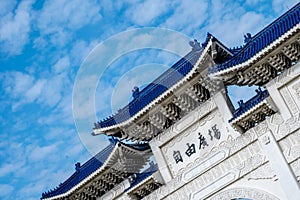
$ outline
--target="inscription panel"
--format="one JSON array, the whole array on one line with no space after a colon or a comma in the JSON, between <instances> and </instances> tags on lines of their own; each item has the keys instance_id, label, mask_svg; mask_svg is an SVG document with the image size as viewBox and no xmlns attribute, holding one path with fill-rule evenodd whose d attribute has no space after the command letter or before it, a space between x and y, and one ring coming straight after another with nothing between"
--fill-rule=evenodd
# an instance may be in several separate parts
<instances>
[{"instance_id":1,"label":"inscription panel","mask_svg":"<svg viewBox=\"0 0 300 200\"><path fill-rule=\"evenodd\" d=\"M216 192L217 191L226 185L231 184L231 180L224 185L219 183L218 180L229 172L229 171L236 170L236 175L235 180L239 179L265 163L267 161L265 157L262 153L261 147L256 138L254 132L249 131L235 139L230 139L222 142L207 156L211 158L218 155L222 155L222 151L227 152L224 160L218 163L214 166L209 166L203 159L193 166L187 168L183 174L177 176L165 185L162 186L144 198L149 200L156 199L176 199L176 195L178 194L185 198L197 193L197 196L201 194L201 191L205 189L208 185L213 185L221 187L221 188L215 187L212 192ZM197 169L201 171L195 176L189 174L189 172ZM202 168L206 168L206 172L202 173ZM211 194L204 194L205 196Z\"/></svg>"},{"instance_id":2,"label":"inscription panel","mask_svg":"<svg viewBox=\"0 0 300 200\"><path fill-rule=\"evenodd\" d=\"M189 167L192 163L197 162L202 159L207 155L219 144L226 139L229 134L228 132L227 123L223 122L221 114L216 110L200 120L173 139L162 147L162 151L165 158L168 166L173 176L174 177L184 172L186 167Z\"/></svg>"}]
</instances>

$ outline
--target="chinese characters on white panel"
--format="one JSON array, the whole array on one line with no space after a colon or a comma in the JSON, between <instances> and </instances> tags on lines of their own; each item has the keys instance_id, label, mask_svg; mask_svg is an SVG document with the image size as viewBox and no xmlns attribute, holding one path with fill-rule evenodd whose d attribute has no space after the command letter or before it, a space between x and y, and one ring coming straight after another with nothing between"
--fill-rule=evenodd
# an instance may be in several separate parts
<instances>
[{"instance_id":1,"label":"chinese characters on white panel","mask_svg":"<svg viewBox=\"0 0 300 200\"><path fill-rule=\"evenodd\" d=\"M209 137L207 142L207 138L200 132L198 133L199 137L198 136L199 141L198 142L198 149L199 151L207 146L209 146L209 142L210 141L212 141L215 139L219 140L221 137L221 133L217 127L216 123L215 125L211 127L212 128L208 130L208 135ZM195 153L196 153L196 148L195 143L187 143L187 148L185 152L185 155L189 157ZM176 163L183 162L184 160L182 155L180 151L178 150L174 150L173 155L173 157Z\"/></svg>"}]
</instances>

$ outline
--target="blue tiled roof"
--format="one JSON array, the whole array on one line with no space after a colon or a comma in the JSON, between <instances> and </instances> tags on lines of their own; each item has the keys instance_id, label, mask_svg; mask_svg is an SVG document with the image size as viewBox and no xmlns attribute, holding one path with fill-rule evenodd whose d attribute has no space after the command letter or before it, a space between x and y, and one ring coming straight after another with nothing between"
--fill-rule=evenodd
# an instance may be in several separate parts
<instances>
[{"instance_id":1,"label":"blue tiled roof","mask_svg":"<svg viewBox=\"0 0 300 200\"><path fill-rule=\"evenodd\" d=\"M244 47L229 60L226 62L216 66L209 69L209 73L211 74L230 68L234 66L242 63L248 60L273 42L300 22L300 3L299 3L268 26L251 38Z\"/></svg>"},{"instance_id":2,"label":"blue tiled roof","mask_svg":"<svg viewBox=\"0 0 300 200\"><path fill-rule=\"evenodd\" d=\"M76 167L76 172L71 175L66 181L62 183L57 187L56 188L42 194L42 199L48 198L62 194L68 191L72 188L78 184L94 172L101 167L113 150L117 143L121 143L117 140L113 139L110 139L110 144L104 149L89 160L81 166ZM133 148L137 150L141 150L142 151L150 148L148 144L147 143L139 144L126 144L122 143L124 145Z\"/></svg>"},{"instance_id":3,"label":"blue tiled roof","mask_svg":"<svg viewBox=\"0 0 300 200\"><path fill-rule=\"evenodd\" d=\"M43 193L41 199L48 198L62 194L66 192L72 188L83 180L91 174L102 166L105 161L112 151L115 146L115 143L110 143L110 145L108 146L99 153L86 162L85 164L78 168L74 174L64 182L62 183L56 188L47 192Z\"/></svg>"},{"instance_id":4,"label":"blue tiled roof","mask_svg":"<svg viewBox=\"0 0 300 200\"><path fill-rule=\"evenodd\" d=\"M201 54L202 50L193 50L175 64L154 81L147 86L141 91L139 93L137 97L132 100L129 104L122 109L119 110L116 114L96 123L95 124L95 128L102 128L111 126L116 124L121 123L129 119L129 118L137 113L156 98L180 80L186 75L190 72L196 62Z\"/></svg>"},{"instance_id":5,"label":"blue tiled roof","mask_svg":"<svg viewBox=\"0 0 300 200\"><path fill-rule=\"evenodd\" d=\"M125 192L128 191L140 183L144 180L149 177L153 174L158 170L158 168L157 164L154 164L152 165L144 171L140 173L135 174L136 176L132 182L131 181L130 187L125 190Z\"/></svg>"},{"instance_id":6,"label":"blue tiled roof","mask_svg":"<svg viewBox=\"0 0 300 200\"><path fill-rule=\"evenodd\" d=\"M260 89L258 89L256 90L257 94L258 95L256 95L246 102L245 103L241 100L240 102L239 100L239 108L238 108L234 111L233 118L232 117L229 121L229 123L236 119L243 114L261 102L269 96L269 94L267 90L263 91Z\"/></svg>"}]
</instances>

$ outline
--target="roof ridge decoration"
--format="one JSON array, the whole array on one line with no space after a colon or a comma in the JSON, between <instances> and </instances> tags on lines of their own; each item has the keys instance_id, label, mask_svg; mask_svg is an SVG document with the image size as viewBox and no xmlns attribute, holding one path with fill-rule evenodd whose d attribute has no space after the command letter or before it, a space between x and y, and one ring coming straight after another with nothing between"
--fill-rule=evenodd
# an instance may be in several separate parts
<instances>
[{"instance_id":1,"label":"roof ridge decoration","mask_svg":"<svg viewBox=\"0 0 300 200\"><path fill-rule=\"evenodd\" d=\"M206 52L208 49L208 45L212 38L210 34L207 37L205 44L199 45L196 39L189 44L193 45L193 49L184 57L174 64L171 68L167 70L160 76L151 83L145 87L141 92L140 90L138 96L123 108L118 110L118 112L109 117L94 124L94 130L93 134L97 135L111 128L117 127L115 126L125 123L129 123L129 121L144 113L147 110L157 103L156 101L167 94L168 94L180 85L190 76L195 72L195 66L197 66L203 56L203 52Z\"/></svg>"},{"instance_id":2,"label":"roof ridge decoration","mask_svg":"<svg viewBox=\"0 0 300 200\"><path fill-rule=\"evenodd\" d=\"M75 165L75 171L67 180L55 187L55 188L43 193L41 199L51 199L66 196L70 194L86 182L95 176L102 171L102 170L107 164L111 157L119 146L123 145L128 148L139 151L145 151L150 149L150 146L146 143L128 144L124 143L113 137L109 137L110 144L82 165L78 161Z\"/></svg>"},{"instance_id":3,"label":"roof ridge decoration","mask_svg":"<svg viewBox=\"0 0 300 200\"><path fill-rule=\"evenodd\" d=\"M250 60L259 53L263 52L265 48L271 45L275 45L276 40L285 39L280 36L286 35L291 29L299 27L300 17L300 2L293 7L293 8L289 10L270 24L262 30L252 37L245 36L245 42L247 42L239 52L237 53L230 59L224 63L220 64L209 69L209 74L211 77L218 76L222 74L241 67L248 65Z\"/></svg>"}]
</instances>

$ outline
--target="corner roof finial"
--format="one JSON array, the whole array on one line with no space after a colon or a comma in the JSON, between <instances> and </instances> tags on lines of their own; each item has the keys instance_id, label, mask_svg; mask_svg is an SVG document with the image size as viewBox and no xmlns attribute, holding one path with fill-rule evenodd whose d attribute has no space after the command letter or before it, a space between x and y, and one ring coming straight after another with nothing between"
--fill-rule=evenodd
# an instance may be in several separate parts
<instances>
[{"instance_id":1,"label":"corner roof finial","mask_svg":"<svg viewBox=\"0 0 300 200\"><path fill-rule=\"evenodd\" d=\"M201 49L201 48L200 44L195 38L194 41L190 41L189 44L192 48L193 51L197 51Z\"/></svg>"},{"instance_id":2,"label":"corner roof finial","mask_svg":"<svg viewBox=\"0 0 300 200\"><path fill-rule=\"evenodd\" d=\"M134 87L132 91L132 96L135 100L136 96L137 98L139 94L139 87L135 86Z\"/></svg>"},{"instance_id":3,"label":"corner roof finial","mask_svg":"<svg viewBox=\"0 0 300 200\"><path fill-rule=\"evenodd\" d=\"M81 166L80 162L78 162L75 164L75 169L77 173L79 171Z\"/></svg>"},{"instance_id":4,"label":"corner roof finial","mask_svg":"<svg viewBox=\"0 0 300 200\"><path fill-rule=\"evenodd\" d=\"M260 86L259 88L254 91L258 94L262 93L262 90Z\"/></svg>"},{"instance_id":5,"label":"corner roof finial","mask_svg":"<svg viewBox=\"0 0 300 200\"><path fill-rule=\"evenodd\" d=\"M252 38L252 37L250 33L246 33L246 35L244 35L244 42L246 45L249 41L250 43L250 41Z\"/></svg>"}]
</instances>

